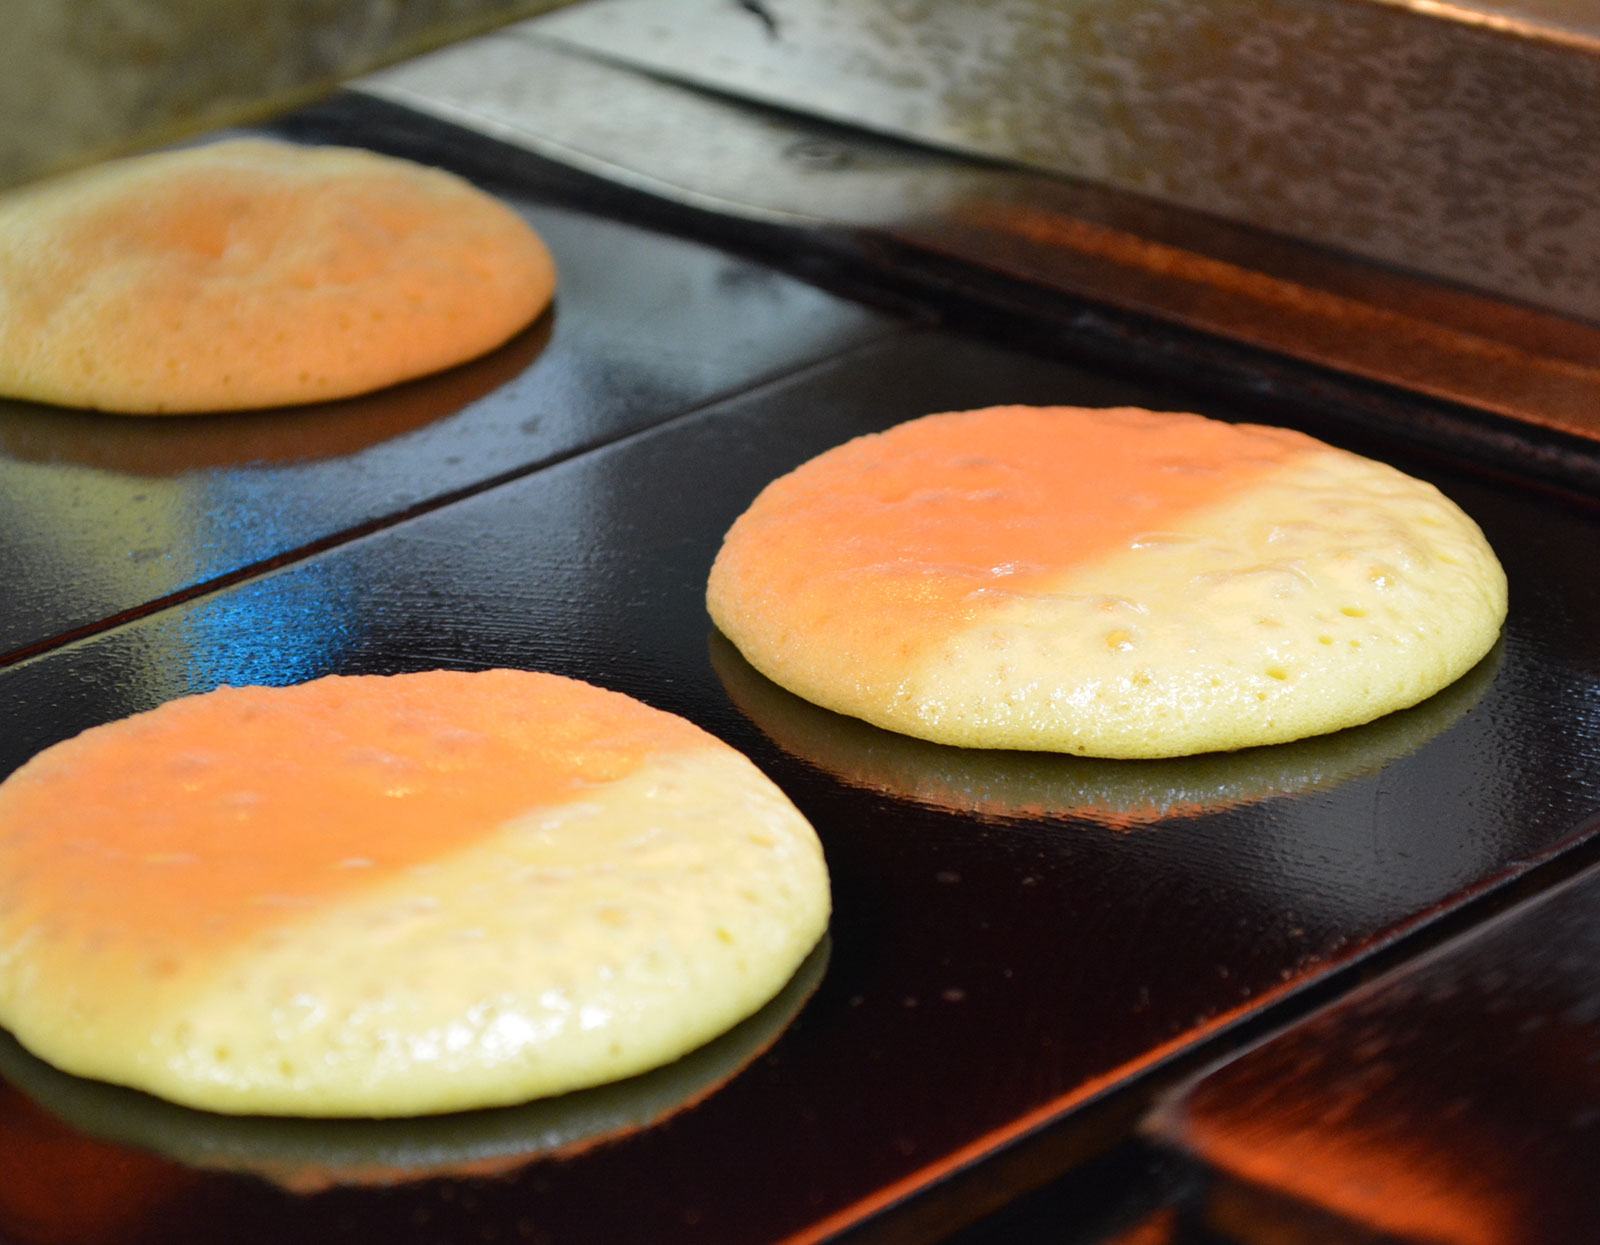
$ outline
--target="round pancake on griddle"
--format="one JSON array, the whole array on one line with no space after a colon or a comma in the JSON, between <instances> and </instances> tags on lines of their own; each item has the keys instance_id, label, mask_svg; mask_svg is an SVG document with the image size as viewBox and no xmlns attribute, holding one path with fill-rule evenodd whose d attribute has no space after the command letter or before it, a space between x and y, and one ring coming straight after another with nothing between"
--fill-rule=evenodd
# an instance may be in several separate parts
<instances>
[{"instance_id":1,"label":"round pancake on griddle","mask_svg":"<svg viewBox=\"0 0 1600 1245\"><path fill-rule=\"evenodd\" d=\"M508 1104L615 1080L670 1061L727 1029L775 995L822 934L830 911L826 870L812 828L747 759L685 720L573 679L505 670L326 678L289 688L220 689L85 732L40 754L0 785L0 1020L30 1050L58 1067L217 1112L318 1116L400 1116Z\"/></svg>"},{"instance_id":2,"label":"round pancake on griddle","mask_svg":"<svg viewBox=\"0 0 1600 1245\"><path fill-rule=\"evenodd\" d=\"M1125 758L1165 757L1283 742L1359 724L1423 700L1473 667L1493 645L1506 613L1506 578L1477 525L1433 486L1297 432L1131 409L1001 407L925 417L830 450L767 486L729 531L709 577L710 616L758 671L821 706L936 743Z\"/></svg>"},{"instance_id":3,"label":"round pancake on griddle","mask_svg":"<svg viewBox=\"0 0 1600 1245\"><path fill-rule=\"evenodd\" d=\"M361 150L243 138L108 162L0 196L0 395L130 414L185 413L303 404L362 393L464 362L506 341L547 307L555 284L553 260L533 230L511 209L453 174Z\"/></svg>"}]
</instances>

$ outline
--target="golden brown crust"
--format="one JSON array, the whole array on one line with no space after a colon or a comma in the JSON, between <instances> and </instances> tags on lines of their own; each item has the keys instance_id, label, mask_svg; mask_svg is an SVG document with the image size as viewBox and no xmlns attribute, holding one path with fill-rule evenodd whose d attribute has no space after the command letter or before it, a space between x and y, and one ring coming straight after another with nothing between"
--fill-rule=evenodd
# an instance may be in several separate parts
<instances>
[{"instance_id":1,"label":"golden brown crust","mask_svg":"<svg viewBox=\"0 0 1600 1245\"><path fill-rule=\"evenodd\" d=\"M502 344L549 305L555 282L553 261L535 233L508 207L451 174L364 151L250 139L231 141L102 164L0 200L0 391L13 397L134 414L185 413L298 404L358 394L464 362Z\"/></svg>"}]
</instances>

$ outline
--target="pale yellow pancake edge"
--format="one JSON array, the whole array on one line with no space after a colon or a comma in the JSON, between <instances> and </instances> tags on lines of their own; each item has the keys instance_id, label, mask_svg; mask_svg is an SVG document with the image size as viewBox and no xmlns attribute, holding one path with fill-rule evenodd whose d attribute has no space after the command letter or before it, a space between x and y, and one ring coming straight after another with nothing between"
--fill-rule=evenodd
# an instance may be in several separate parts
<instances>
[{"instance_id":1,"label":"pale yellow pancake edge","mask_svg":"<svg viewBox=\"0 0 1600 1245\"><path fill-rule=\"evenodd\" d=\"M96 963L76 975L55 956L48 981L30 968L26 938L0 958L0 1020L34 1054L68 1072L138 1088L183 1105L228 1114L391 1118L511 1104L619 1079L670 1062L728 1029L774 997L826 931L830 910L827 870L814 831L777 789L742 755L720 746L663 757L575 804L536 811L466 851L373 887L327 911L277 925L217 962L171 978L123 973Z\"/></svg>"}]
</instances>

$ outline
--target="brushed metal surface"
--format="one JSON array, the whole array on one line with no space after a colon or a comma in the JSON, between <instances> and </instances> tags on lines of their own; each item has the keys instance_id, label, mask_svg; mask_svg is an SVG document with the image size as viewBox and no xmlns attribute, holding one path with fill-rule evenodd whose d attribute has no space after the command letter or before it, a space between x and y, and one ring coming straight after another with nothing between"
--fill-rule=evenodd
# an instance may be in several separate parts
<instances>
[{"instance_id":1,"label":"brushed metal surface","mask_svg":"<svg viewBox=\"0 0 1600 1245\"><path fill-rule=\"evenodd\" d=\"M1592 47L1600 43L1600 15L1589 0L1375 0L1426 14L1441 14L1451 20L1514 32L1521 35L1552 40L1568 40Z\"/></svg>"},{"instance_id":2,"label":"brushed metal surface","mask_svg":"<svg viewBox=\"0 0 1600 1245\"><path fill-rule=\"evenodd\" d=\"M300 0L290 5L267 0L71 0L12 0L4 8L5 35L0 40L0 189L80 163L171 141L212 128L267 116L332 89L341 80L510 21L547 11L564 0Z\"/></svg>"},{"instance_id":3,"label":"brushed metal surface","mask_svg":"<svg viewBox=\"0 0 1600 1245\"><path fill-rule=\"evenodd\" d=\"M746 104L569 50L538 37L544 21L451 48L359 81L358 90L489 135L621 185L716 214L867 240L884 239L958 266L948 279L963 281L961 269L1157 317L1272 351L1589 439L1600 438L1600 326L1436 281L1130 194L872 135Z\"/></svg>"},{"instance_id":4,"label":"brushed metal surface","mask_svg":"<svg viewBox=\"0 0 1600 1245\"><path fill-rule=\"evenodd\" d=\"M1600 178L1600 44L1592 11L1544 0L1492 5L1354 0L992 0L988 3L912 0L886 7L843 0L773 0L747 7L714 0L593 0L534 24L540 35L690 82L860 127L1077 177L1574 315L1600 319L1600 207L1591 189Z\"/></svg>"}]
</instances>

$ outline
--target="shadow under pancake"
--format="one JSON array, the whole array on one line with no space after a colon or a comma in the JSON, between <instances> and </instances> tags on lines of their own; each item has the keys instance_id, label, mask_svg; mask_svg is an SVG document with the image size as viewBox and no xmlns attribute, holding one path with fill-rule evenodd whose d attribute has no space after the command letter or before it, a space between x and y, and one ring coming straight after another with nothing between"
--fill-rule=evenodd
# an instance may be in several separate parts
<instances>
[{"instance_id":1,"label":"shadow under pancake","mask_svg":"<svg viewBox=\"0 0 1600 1245\"><path fill-rule=\"evenodd\" d=\"M358 452L456 413L514 379L533 364L551 339L555 319L553 307L495 351L455 367L350 398L306 405L207 413L127 415L0 398L0 454L17 461L90 467L140 476L167 477L198 470L314 461Z\"/></svg>"},{"instance_id":2,"label":"shadow under pancake","mask_svg":"<svg viewBox=\"0 0 1600 1245\"><path fill-rule=\"evenodd\" d=\"M256 1174L293 1192L308 1193L338 1185L386 1185L446 1176L480 1176L506 1173L536 1159L574 1153L649 1127L705 1099L767 1050L796 1016L825 974L832 944L826 934L778 994L763 1007L725 1033L667 1065L627 1079L513 1106L407 1119L316 1119L213 1114L177 1105L136 1090L72 1076L31 1055L7 1033L0 1032L0 1073L38 1105L88 1136L158 1154L193 1167Z\"/></svg>"},{"instance_id":3,"label":"shadow under pancake","mask_svg":"<svg viewBox=\"0 0 1600 1245\"><path fill-rule=\"evenodd\" d=\"M1502 660L1503 639L1466 675L1419 705L1334 733L1276 745L1158 760L1112 760L1051 753L957 748L895 733L812 704L764 677L720 631L711 633L710 662L735 705L780 748L850 784L949 810L1002 818L1073 818L1094 820L1116 828L1132 828L1171 818L1207 814L1277 796L1324 790L1377 769L1416 750L1462 718L1484 696Z\"/></svg>"}]
</instances>

